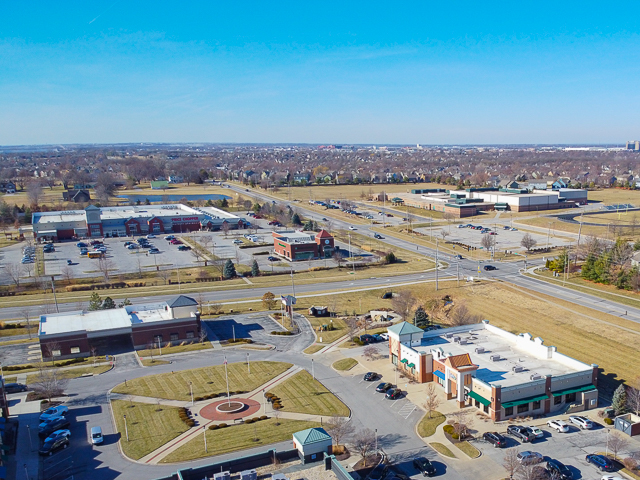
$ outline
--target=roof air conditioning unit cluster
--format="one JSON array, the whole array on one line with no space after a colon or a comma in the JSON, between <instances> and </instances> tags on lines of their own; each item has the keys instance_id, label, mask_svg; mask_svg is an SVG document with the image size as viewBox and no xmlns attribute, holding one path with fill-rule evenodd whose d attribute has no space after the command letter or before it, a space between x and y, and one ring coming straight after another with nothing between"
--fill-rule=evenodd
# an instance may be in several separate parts
<instances>
[{"instance_id":1,"label":"roof air conditioning unit cluster","mask_svg":"<svg viewBox=\"0 0 640 480\"><path fill-rule=\"evenodd\" d=\"M519 365L514 365L516 366L512 367L513 372L517 373L520 372L524 371L524 367L523 367Z\"/></svg>"},{"instance_id":2,"label":"roof air conditioning unit cluster","mask_svg":"<svg viewBox=\"0 0 640 480\"><path fill-rule=\"evenodd\" d=\"M230 480L231 478L230 472L228 471L226 472L222 472L214 474L214 480Z\"/></svg>"},{"instance_id":3,"label":"roof air conditioning unit cluster","mask_svg":"<svg viewBox=\"0 0 640 480\"><path fill-rule=\"evenodd\" d=\"M477 354L481 354L485 352L485 351L484 347L477 347L476 346L475 351Z\"/></svg>"},{"instance_id":4,"label":"roof air conditioning unit cluster","mask_svg":"<svg viewBox=\"0 0 640 480\"><path fill-rule=\"evenodd\" d=\"M240 480L257 480L257 474L256 470L251 469L253 470L246 470L241 472Z\"/></svg>"},{"instance_id":5,"label":"roof air conditioning unit cluster","mask_svg":"<svg viewBox=\"0 0 640 480\"><path fill-rule=\"evenodd\" d=\"M501 359L499 354L495 354L490 356L490 360L494 362L502 360Z\"/></svg>"}]
</instances>

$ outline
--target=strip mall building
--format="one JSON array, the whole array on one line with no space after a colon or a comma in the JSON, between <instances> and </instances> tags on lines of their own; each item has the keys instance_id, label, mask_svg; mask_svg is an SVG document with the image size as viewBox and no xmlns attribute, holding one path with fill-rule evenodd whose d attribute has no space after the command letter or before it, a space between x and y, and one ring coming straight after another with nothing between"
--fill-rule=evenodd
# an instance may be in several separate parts
<instances>
[{"instance_id":1,"label":"strip mall building","mask_svg":"<svg viewBox=\"0 0 640 480\"><path fill-rule=\"evenodd\" d=\"M405 321L388 328L390 361L406 374L421 383L435 382L442 387L448 399L457 401L460 407L475 406L496 421L522 416L539 415L557 412L571 413L596 408L598 401L597 379L598 365L588 365L560 353L552 346L546 346L541 338L534 338L529 334L515 335L491 325L486 320L479 324L425 332Z\"/></svg>"}]
</instances>

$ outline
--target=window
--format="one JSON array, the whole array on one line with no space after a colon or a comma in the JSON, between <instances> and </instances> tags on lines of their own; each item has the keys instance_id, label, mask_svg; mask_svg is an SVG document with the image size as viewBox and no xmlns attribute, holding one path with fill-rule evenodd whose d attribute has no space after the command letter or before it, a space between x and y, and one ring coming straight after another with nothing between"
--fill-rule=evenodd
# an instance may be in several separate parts
<instances>
[{"instance_id":1,"label":"window","mask_svg":"<svg viewBox=\"0 0 640 480\"><path fill-rule=\"evenodd\" d=\"M80 347L76 347L78 346L74 347L70 347L70 353L73 354L79 354L80 352Z\"/></svg>"},{"instance_id":2,"label":"window","mask_svg":"<svg viewBox=\"0 0 640 480\"><path fill-rule=\"evenodd\" d=\"M484 405L483 407L483 411L486 413L489 413L489 407L488 405Z\"/></svg>"},{"instance_id":3,"label":"window","mask_svg":"<svg viewBox=\"0 0 640 480\"><path fill-rule=\"evenodd\" d=\"M161 343L163 339L162 335L158 335L154 336L154 343Z\"/></svg>"},{"instance_id":4,"label":"window","mask_svg":"<svg viewBox=\"0 0 640 480\"><path fill-rule=\"evenodd\" d=\"M568 403L575 402L576 400L576 392L568 394L565 397L565 402Z\"/></svg>"},{"instance_id":5,"label":"window","mask_svg":"<svg viewBox=\"0 0 640 480\"><path fill-rule=\"evenodd\" d=\"M179 339L179 334L177 333L171 333L170 335L170 339L173 343L173 341L178 341Z\"/></svg>"},{"instance_id":6,"label":"window","mask_svg":"<svg viewBox=\"0 0 640 480\"><path fill-rule=\"evenodd\" d=\"M532 407L533 410L536 410L541 408L541 402L539 401L534 401Z\"/></svg>"},{"instance_id":7,"label":"window","mask_svg":"<svg viewBox=\"0 0 640 480\"><path fill-rule=\"evenodd\" d=\"M193 339L194 337L194 331L187 331L186 334L186 338L189 339Z\"/></svg>"},{"instance_id":8,"label":"window","mask_svg":"<svg viewBox=\"0 0 640 480\"><path fill-rule=\"evenodd\" d=\"M52 350L51 355L54 357L61 356L61 350L57 349L59 350Z\"/></svg>"},{"instance_id":9,"label":"window","mask_svg":"<svg viewBox=\"0 0 640 480\"><path fill-rule=\"evenodd\" d=\"M562 395L561 395L554 397L554 405L558 405L562 403Z\"/></svg>"},{"instance_id":10,"label":"window","mask_svg":"<svg viewBox=\"0 0 640 480\"><path fill-rule=\"evenodd\" d=\"M529 405L528 403L526 404L518 405L517 410L517 412L518 414L526 412L529 410Z\"/></svg>"},{"instance_id":11,"label":"window","mask_svg":"<svg viewBox=\"0 0 640 480\"><path fill-rule=\"evenodd\" d=\"M513 407L509 407L505 408L505 416L509 416L513 415Z\"/></svg>"}]
</instances>

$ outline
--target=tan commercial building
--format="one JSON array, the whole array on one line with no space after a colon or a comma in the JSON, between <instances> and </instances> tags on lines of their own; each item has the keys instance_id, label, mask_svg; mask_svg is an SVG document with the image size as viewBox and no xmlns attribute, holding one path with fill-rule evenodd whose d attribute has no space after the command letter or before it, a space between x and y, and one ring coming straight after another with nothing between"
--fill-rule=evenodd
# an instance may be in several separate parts
<instances>
[{"instance_id":1,"label":"tan commercial building","mask_svg":"<svg viewBox=\"0 0 640 480\"><path fill-rule=\"evenodd\" d=\"M406 322L388 328L390 361L400 369L420 383L435 382L442 387L448 399L456 401L460 407L475 406L496 421L522 416L547 414L559 411L576 412L596 408L598 401L597 379L598 365L588 365L560 353L552 346L546 346L541 338L534 338L528 333L516 335L491 325L486 320L479 324L456 327L426 332Z\"/></svg>"}]
</instances>

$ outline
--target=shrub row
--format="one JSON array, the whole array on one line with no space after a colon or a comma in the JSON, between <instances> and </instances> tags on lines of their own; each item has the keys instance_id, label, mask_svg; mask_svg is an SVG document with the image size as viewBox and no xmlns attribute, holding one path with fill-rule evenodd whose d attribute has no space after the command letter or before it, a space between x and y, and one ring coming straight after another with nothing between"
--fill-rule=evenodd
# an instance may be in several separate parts
<instances>
[{"instance_id":1,"label":"shrub row","mask_svg":"<svg viewBox=\"0 0 640 480\"><path fill-rule=\"evenodd\" d=\"M223 423L215 425L210 425L209 428L211 430L215 430L221 428L226 428L228 425L226 423Z\"/></svg>"},{"instance_id":2,"label":"shrub row","mask_svg":"<svg viewBox=\"0 0 640 480\"><path fill-rule=\"evenodd\" d=\"M83 357L77 358L56 362L55 362L53 366L58 367L62 367L76 364L86 362L87 359ZM20 365L8 366L4 367L4 371L16 371L28 369L33 369L38 367L29 363L24 365Z\"/></svg>"},{"instance_id":3,"label":"shrub row","mask_svg":"<svg viewBox=\"0 0 640 480\"><path fill-rule=\"evenodd\" d=\"M363 346L365 343L357 336L356 336L352 338L352 342L360 346Z\"/></svg>"},{"instance_id":4,"label":"shrub row","mask_svg":"<svg viewBox=\"0 0 640 480\"><path fill-rule=\"evenodd\" d=\"M283 408L281 401L281 399L277 396L271 393L272 392L268 392L266 393L265 394L265 398L266 398L268 402L272 403L272 408L278 410L282 408Z\"/></svg>"},{"instance_id":5,"label":"shrub row","mask_svg":"<svg viewBox=\"0 0 640 480\"><path fill-rule=\"evenodd\" d=\"M190 427L190 428L195 426L195 422L190 416L188 409L181 407L178 412L180 418L186 425Z\"/></svg>"},{"instance_id":6,"label":"shrub row","mask_svg":"<svg viewBox=\"0 0 640 480\"><path fill-rule=\"evenodd\" d=\"M115 283L101 284L81 285L77 285L67 286L66 290L70 292L79 291L87 291L94 290L111 289L131 287L145 286L145 282L139 282L128 284L125 282L113 282Z\"/></svg>"},{"instance_id":7,"label":"shrub row","mask_svg":"<svg viewBox=\"0 0 640 480\"><path fill-rule=\"evenodd\" d=\"M235 339L231 339L227 340L227 343L249 343L247 344L253 343L253 340L249 339L241 338L237 338L234 340Z\"/></svg>"},{"instance_id":8,"label":"shrub row","mask_svg":"<svg viewBox=\"0 0 640 480\"><path fill-rule=\"evenodd\" d=\"M292 332L288 331L273 331L272 330L271 335L292 335Z\"/></svg>"},{"instance_id":9,"label":"shrub row","mask_svg":"<svg viewBox=\"0 0 640 480\"><path fill-rule=\"evenodd\" d=\"M244 423L248 424L257 422L259 421L268 419L269 417L263 415L263 416L258 417L254 417L249 419L244 420Z\"/></svg>"},{"instance_id":10,"label":"shrub row","mask_svg":"<svg viewBox=\"0 0 640 480\"><path fill-rule=\"evenodd\" d=\"M226 396L226 392L220 392L218 393L213 393L202 396L198 396L194 397L194 401L199 401L212 399L223 396ZM238 395L243 394L249 392L243 391L230 391L229 394L232 395Z\"/></svg>"},{"instance_id":11,"label":"shrub row","mask_svg":"<svg viewBox=\"0 0 640 480\"><path fill-rule=\"evenodd\" d=\"M0 322L0 330L11 329L25 328L27 326L20 323L10 323Z\"/></svg>"}]
</instances>

